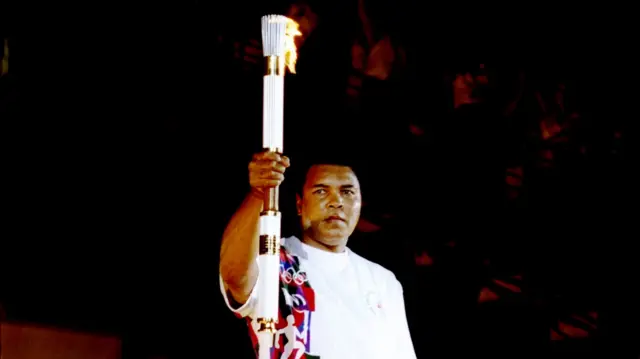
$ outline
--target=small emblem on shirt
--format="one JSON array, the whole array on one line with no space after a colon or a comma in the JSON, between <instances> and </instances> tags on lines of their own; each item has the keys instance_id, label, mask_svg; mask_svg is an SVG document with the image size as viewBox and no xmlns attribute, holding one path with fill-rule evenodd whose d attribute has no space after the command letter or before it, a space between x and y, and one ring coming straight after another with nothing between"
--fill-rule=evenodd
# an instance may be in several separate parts
<instances>
[{"instance_id":1,"label":"small emblem on shirt","mask_svg":"<svg viewBox=\"0 0 640 359\"><path fill-rule=\"evenodd\" d=\"M296 268L292 267L287 268L281 263L280 270L280 274L282 281L286 284L291 284L292 282L299 286L301 286L308 281L307 275L305 271L301 269L296 270Z\"/></svg>"},{"instance_id":2,"label":"small emblem on shirt","mask_svg":"<svg viewBox=\"0 0 640 359\"><path fill-rule=\"evenodd\" d=\"M366 299L368 307L373 313L377 315L382 309L382 305L378 295L374 292L369 292L367 295Z\"/></svg>"}]
</instances>

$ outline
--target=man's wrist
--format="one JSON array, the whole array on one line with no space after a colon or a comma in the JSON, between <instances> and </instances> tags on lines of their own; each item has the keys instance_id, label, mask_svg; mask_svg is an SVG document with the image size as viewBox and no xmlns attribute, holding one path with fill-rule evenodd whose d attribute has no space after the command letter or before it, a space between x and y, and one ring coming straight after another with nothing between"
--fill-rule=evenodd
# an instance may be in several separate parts
<instances>
[{"instance_id":1,"label":"man's wrist","mask_svg":"<svg viewBox=\"0 0 640 359\"><path fill-rule=\"evenodd\" d=\"M250 191L250 195L255 199L262 201L264 200L264 193L260 190L252 187Z\"/></svg>"}]
</instances>

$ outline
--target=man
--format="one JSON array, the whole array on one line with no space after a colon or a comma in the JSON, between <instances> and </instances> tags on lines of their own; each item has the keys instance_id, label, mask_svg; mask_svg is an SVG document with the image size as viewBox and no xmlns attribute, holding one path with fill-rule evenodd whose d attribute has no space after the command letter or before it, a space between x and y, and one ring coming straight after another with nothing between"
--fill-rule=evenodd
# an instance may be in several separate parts
<instances>
[{"instance_id":1,"label":"man","mask_svg":"<svg viewBox=\"0 0 640 359\"><path fill-rule=\"evenodd\" d=\"M291 237L283 239L281 261L280 292L280 310L273 358L319 358L323 359L366 358L403 359L416 357L408 328L404 306L402 286L390 271L357 255L347 248L347 242L359 219L361 204L360 183L351 167L330 162L317 162L308 168L303 185L296 195L296 206L302 229L301 238ZM290 163L288 158L270 151L255 155L249 166L250 192L227 226L223 236L220 265L222 293L228 306L236 315L247 319L251 337L257 352L255 313L257 298L256 285L260 273L257 262L259 235L259 215L263 205L263 193L266 188L279 186Z\"/></svg>"}]
</instances>

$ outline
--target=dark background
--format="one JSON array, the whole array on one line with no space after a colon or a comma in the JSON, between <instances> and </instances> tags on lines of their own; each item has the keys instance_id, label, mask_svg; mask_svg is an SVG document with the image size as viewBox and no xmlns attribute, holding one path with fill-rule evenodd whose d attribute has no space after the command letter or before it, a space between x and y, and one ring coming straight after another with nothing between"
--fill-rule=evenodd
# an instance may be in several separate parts
<instances>
[{"instance_id":1,"label":"dark background","mask_svg":"<svg viewBox=\"0 0 640 359\"><path fill-rule=\"evenodd\" d=\"M352 240L353 249L393 270L404 285L412 333L419 357L456 357L466 350L474 354L513 357L590 356L637 357L637 313L625 306L635 302L636 281L633 270L632 184L628 155L626 67L579 24L543 25L497 26L502 35L494 38L488 19L472 24L454 12L419 9L413 2L367 3L377 39L386 33L405 51L407 62L396 66L386 81L372 79L351 66L352 43L363 37L357 1L339 4L310 3L319 20L316 29L303 40L296 75L287 76L285 148L295 166L297 154L319 151L341 152L357 161L366 194L362 218L379 230L361 227ZM218 291L217 262L221 230L248 190L246 164L261 145L262 68L253 63L246 47L259 38L259 19L265 12L286 13L289 3L225 5L194 1L150 6L124 4L7 8L0 21L11 48L9 72L0 78L5 220L0 250L0 300L8 319L121 335L126 358L181 357L191 352L213 357L223 347L251 357L245 325L228 314ZM583 116L554 146L540 139L540 110L535 93L552 94L560 83L566 86L569 105ZM452 80L466 74L490 77L489 95L478 94L482 105L454 108ZM584 329L590 334L550 341L548 332L561 321L597 312L597 326ZM516 293L493 288L500 298L487 304L477 299L494 278L526 277ZM506 186L505 169L520 167L524 172L521 185ZM363 82L356 95L346 95L350 76ZM510 116L502 115L520 88L522 95ZM553 160L542 160L545 149L554 152ZM427 252L432 265L416 259ZM481 67L486 58L497 61Z\"/></svg>"}]
</instances>

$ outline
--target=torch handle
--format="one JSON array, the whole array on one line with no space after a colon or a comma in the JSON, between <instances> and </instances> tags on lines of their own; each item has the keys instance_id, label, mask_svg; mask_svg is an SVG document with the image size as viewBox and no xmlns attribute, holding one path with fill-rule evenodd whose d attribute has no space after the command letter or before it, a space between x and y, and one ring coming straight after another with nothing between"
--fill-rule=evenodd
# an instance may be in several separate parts
<instances>
[{"instance_id":1,"label":"torch handle","mask_svg":"<svg viewBox=\"0 0 640 359\"><path fill-rule=\"evenodd\" d=\"M264 190L264 199L263 212L268 211L279 212L279 187L271 187L273 188L268 188Z\"/></svg>"},{"instance_id":2,"label":"torch handle","mask_svg":"<svg viewBox=\"0 0 640 359\"><path fill-rule=\"evenodd\" d=\"M258 279L258 294L259 298L257 312L259 347L259 359L270 359L270 354L273 343L279 311L280 246L281 215L278 209L278 203L279 191L277 187L265 190L263 209L260 215L260 224L259 228L260 238L258 259L260 271Z\"/></svg>"}]
</instances>

